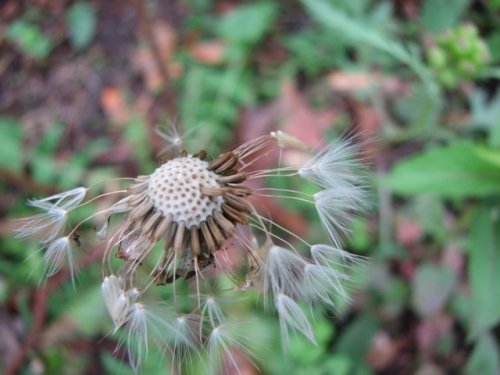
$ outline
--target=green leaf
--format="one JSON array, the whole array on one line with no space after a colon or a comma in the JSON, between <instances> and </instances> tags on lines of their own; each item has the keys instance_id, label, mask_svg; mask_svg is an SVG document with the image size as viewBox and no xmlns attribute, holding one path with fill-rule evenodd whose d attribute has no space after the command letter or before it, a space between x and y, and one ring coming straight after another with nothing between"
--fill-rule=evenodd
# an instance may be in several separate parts
<instances>
[{"instance_id":1,"label":"green leaf","mask_svg":"<svg viewBox=\"0 0 500 375\"><path fill-rule=\"evenodd\" d=\"M8 26L6 33L6 39L11 42L17 45L21 52L36 59L43 60L48 56L52 48L52 42L48 35L44 34L38 26L22 20L17 20Z\"/></svg>"},{"instance_id":2,"label":"green leaf","mask_svg":"<svg viewBox=\"0 0 500 375\"><path fill-rule=\"evenodd\" d=\"M470 231L468 245L469 255L469 268L468 268L471 291L470 322L469 335L473 338L483 333L498 323L500 319L500 289L498 286L498 275L500 275L500 221L498 217L498 207L492 208L483 208L476 215L473 220Z\"/></svg>"},{"instance_id":3,"label":"green leaf","mask_svg":"<svg viewBox=\"0 0 500 375\"><path fill-rule=\"evenodd\" d=\"M101 290L100 286L96 286L84 291L80 291L81 295L79 298L75 298L74 302L68 309L66 313L78 326L80 332L88 336L95 335L101 328L105 327L108 322L110 326L110 321L106 320L107 316L106 311L103 304Z\"/></svg>"},{"instance_id":4,"label":"green leaf","mask_svg":"<svg viewBox=\"0 0 500 375\"><path fill-rule=\"evenodd\" d=\"M445 221L445 209L442 200L435 196L431 195L422 195L417 197L413 201L414 214L417 219L420 226L424 232L435 236L439 239L443 239L446 236L447 228L441 224Z\"/></svg>"},{"instance_id":5,"label":"green leaf","mask_svg":"<svg viewBox=\"0 0 500 375\"><path fill-rule=\"evenodd\" d=\"M15 120L15 119L7 117L0 117L0 134L3 134L0 138L0 165L16 172L20 172L22 167L22 153L23 149L22 144L22 131L20 123Z\"/></svg>"},{"instance_id":6,"label":"green leaf","mask_svg":"<svg viewBox=\"0 0 500 375\"><path fill-rule=\"evenodd\" d=\"M425 151L400 162L394 167L383 183L387 184L394 192L405 195L424 193L434 193L443 197L456 198L462 198L470 196L486 196L500 193L500 168L489 160L484 159L484 148L469 142L457 141L447 146ZM499 152L492 149L491 152Z\"/></svg>"},{"instance_id":7,"label":"green leaf","mask_svg":"<svg viewBox=\"0 0 500 375\"><path fill-rule=\"evenodd\" d=\"M74 48L78 50L85 48L91 41L95 33L96 25L96 17L94 8L90 3L82 2L78 2L71 6L66 13L66 24L69 34L70 41Z\"/></svg>"},{"instance_id":8,"label":"green leaf","mask_svg":"<svg viewBox=\"0 0 500 375\"><path fill-rule=\"evenodd\" d=\"M500 146L500 91L498 91L493 98L488 98L488 94L482 90L476 90L470 97L470 102L472 122L478 127L486 129L489 133L489 143L493 146Z\"/></svg>"},{"instance_id":9,"label":"green leaf","mask_svg":"<svg viewBox=\"0 0 500 375\"><path fill-rule=\"evenodd\" d=\"M485 161L500 168L500 149L495 149L487 147L478 147L477 150L477 155Z\"/></svg>"},{"instance_id":10,"label":"green leaf","mask_svg":"<svg viewBox=\"0 0 500 375\"><path fill-rule=\"evenodd\" d=\"M449 268L444 266L428 264L422 264L418 269L412 281L413 294L412 298L412 302L415 309L421 316L425 317L433 315L442 309L451 295L455 282L455 273Z\"/></svg>"},{"instance_id":11,"label":"green leaf","mask_svg":"<svg viewBox=\"0 0 500 375\"><path fill-rule=\"evenodd\" d=\"M434 32L439 32L457 25L460 20L460 18L470 3L470 0L456 0L452 1L444 0L426 0L423 4L421 14L423 28L427 31Z\"/></svg>"},{"instance_id":12,"label":"green leaf","mask_svg":"<svg viewBox=\"0 0 500 375\"><path fill-rule=\"evenodd\" d=\"M352 374L352 369L353 365L351 359L346 355L330 355L323 363L322 369L325 373L339 375L345 375Z\"/></svg>"},{"instance_id":13,"label":"green leaf","mask_svg":"<svg viewBox=\"0 0 500 375\"><path fill-rule=\"evenodd\" d=\"M500 367L499 348L497 343L493 337L489 334L485 334L478 341L466 365L465 372L468 375L497 375L500 371Z\"/></svg>"},{"instance_id":14,"label":"green leaf","mask_svg":"<svg viewBox=\"0 0 500 375\"><path fill-rule=\"evenodd\" d=\"M264 2L260 3L251 3L240 6L232 10L225 14L219 24L218 30L221 37L230 42L237 44L254 44L260 40L270 27L276 15L276 7L271 3Z\"/></svg>"},{"instance_id":15,"label":"green leaf","mask_svg":"<svg viewBox=\"0 0 500 375\"><path fill-rule=\"evenodd\" d=\"M348 354L351 359L360 361L364 358L374 335L378 328L378 325L373 315L369 314L365 314L357 317L343 332L338 341L335 352Z\"/></svg>"},{"instance_id":16,"label":"green leaf","mask_svg":"<svg viewBox=\"0 0 500 375\"><path fill-rule=\"evenodd\" d=\"M302 0L307 10L316 21L328 28L347 38L352 42L353 46L360 45L372 47L409 66L422 80L425 84L429 94L436 100L439 100L439 89L433 80L432 74L415 51L392 39L381 33L377 28L368 26L358 20L354 19L341 10L334 7L331 2L324 0Z\"/></svg>"}]
</instances>

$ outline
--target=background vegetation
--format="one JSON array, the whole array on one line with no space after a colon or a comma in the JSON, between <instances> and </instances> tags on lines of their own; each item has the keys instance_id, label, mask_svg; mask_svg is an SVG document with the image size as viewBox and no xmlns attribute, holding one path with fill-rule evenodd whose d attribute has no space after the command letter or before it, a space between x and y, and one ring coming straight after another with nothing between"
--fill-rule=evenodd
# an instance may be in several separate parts
<instances>
[{"instance_id":1,"label":"background vegetation","mask_svg":"<svg viewBox=\"0 0 500 375\"><path fill-rule=\"evenodd\" d=\"M279 349L277 320L249 303L244 308L260 316L260 329L268 336L254 343L257 365L262 374L408 374L431 375L448 374L499 375L500 263L500 0L482 0L363 0L243 1L175 0L123 1L7 0L0 3L0 361L0 371L6 374L131 374L119 351L114 357L115 340L108 336L111 326L100 299L100 245L86 250L75 289L64 271L39 288L41 255L36 246L12 238L12 218L33 213L24 204L26 197L44 195L114 176L131 176L152 171L161 144L153 131L157 124L179 123L189 135L191 149L207 148L211 153L247 138L280 128L314 146L348 131L367 141L363 151L372 164L374 210L355 221L347 249L371 257L370 271L350 304L315 320L319 346L313 346L300 337L294 338L287 356ZM270 210L276 220L313 239L318 223L307 224L305 207L273 204ZM168 374L168 365L151 351L143 373ZM243 374L258 374L256 368L242 361Z\"/></svg>"}]
</instances>

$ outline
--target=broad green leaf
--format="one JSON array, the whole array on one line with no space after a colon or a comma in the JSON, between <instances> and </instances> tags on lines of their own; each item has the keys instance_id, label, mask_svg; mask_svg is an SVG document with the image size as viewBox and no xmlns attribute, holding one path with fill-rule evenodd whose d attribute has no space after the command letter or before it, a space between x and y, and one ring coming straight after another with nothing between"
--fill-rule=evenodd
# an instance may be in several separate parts
<instances>
[{"instance_id":1,"label":"broad green leaf","mask_svg":"<svg viewBox=\"0 0 500 375\"><path fill-rule=\"evenodd\" d=\"M484 158L484 149L472 143L463 141L457 141L450 145L425 151L400 162L394 167L384 182L396 193L407 195L426 193L433 193L443 197L456 198L462 198L470 196L485 196L500 193L500 168L495 164Z\"/></svg>"},{"instance_id":2,"label":"broad green leaf","mask_svg":"<svg viewBox=\"0 0 500 375\"><path fill-rule=\"evenodd\" d=\"M262 2L260 3L251 3L239 6L225 14L220 22L218 30L221 37L230 42L237 44L253 44L260 40L270 27L276 15L276 8L271 2Z\"/></svg>"},{"instance_id":3,"label":"broad green leaf","mask_svg":"<svg viewBox=\"0 0 500 375\"><path fill-rule=\"evenodd\" d=\"M2 135L0 138L0 165L16 172L20 172L22 165L22 154L23 150L22 143L22 131L20 123L15 120L15 119L7 117L0 117L0 134Z\"/></svg>"},{"instance_id":4,"label":"broad green leaf","mask_svg":"<svg viewBox=\"0 0 500 375\"><path fill-rule=\"evenodd\" d=\"M484 334L478 341L466 365L465 372L468 375L497 375L500 371L500 348L492 335L488 334Z\"/></svg>"},{"instance_id":5,"label":"broad green leaf","mask_svg":"<svg viewBox=\"0 0 500 375\"><path fill-rule=\"evenodd\" d=\"M468 268L471 291L470 322L469 333L470 337L475 337L489 329L495 325L500 321L500 289L498 286L498 277L500 274L500 221L498 217L498 208L484 208L479 211L473 220L470 231L468 244L469 258Z\"/></svg>"},{"instance_id":6,"label":"broad green leaf","mask_svg":"<svg viewBox=\"0 0 500 375\"><path fill-rule=\"evenodd\" d=\"M485 161L497 166L499 169L500 167L500 149L496 148L481 147L477 149L477 155Z\"/></svg>"},{"instance_id":7,"label":"broad green leaf","mask_svg":"<svg viewBox=\"0 0 500 375\"><path fill-rule=\"evenodd\" d=\"M426 31L435 32L439 32L455 26L460 20L460 18L470 3L470 0L455 0L451 1L447 0L424 0L421 12L422 24Z\"/></svg>"},{"instance_id":8,"label":"broad green leaf","mask_svg":"<svg viewBox=\"0 0 500 375\"><path fill-rule=\"evenodd\" d=\"M413 294L412 297L412 303L416 311L423 317L427 317L432 315L443 309L453 290L455 282L455 273L449 268L444 266L428 264L423 264L418 269L412 281Z\"/></svg>"},{"instance_id":9,"label":"broad green leaf","mask_svg":"<svg viewBox=\"0 0 500 375\"><path fill-rule=\"evenodd\" d=\"M96 17L94 8L90 3L84 2L78 2L71 6L66 13L66 24L69 34L70 41L74 48L78 50L85 48L91 41L95 33L96 25Z\"/></svg>"},{"instance_id":10,"label":"broad green leaf","mask_svg":"<svg viewBox=\"0 0 500 375\"><path fill-rule=\"evenodd\" d=\"M351 359L346 355L329 355L325 360L322 367L325 372L324 373L339 375L345 375L352 374L352 370L353 364Z\"/></svg>"},{"instance_id":11,"label":"broad green leaf","mask_svg":"<svg viewBox=\"0 0 500 375\"><path fill-rule=\"evenodd\" d=\"M378 328L375 318L370 314L365 314L357 317L343 332L340 337L335 349L335 353L344 353L349 355L353 360L362 360L364 357L368 349L374 335Z\"/></svg>"}]
</instances>

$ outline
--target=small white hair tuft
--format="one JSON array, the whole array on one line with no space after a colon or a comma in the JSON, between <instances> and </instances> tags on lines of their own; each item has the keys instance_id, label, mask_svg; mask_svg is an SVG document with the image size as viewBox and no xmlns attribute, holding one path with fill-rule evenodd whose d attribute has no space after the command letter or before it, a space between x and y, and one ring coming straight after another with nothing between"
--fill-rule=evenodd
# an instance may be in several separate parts
<instances>
[{"instance_id":1,"label":"small white hair tuft","mask_svg":"<svg viewBox=\"0 0 500 375\"><path fill-rule=\"evenodd\" d=\"M359 151L359 146L347 139L343 139L332 143L299 168L298 173L304 178L323 188L328 188L337 186L340 184L351 184L355 185L363 183L363 177L358 173L361 165L357 158Z\"/></svg>"},{"instance_id":2,"label":"small white hair tuft","mask_svg":"<svg viewBox=\"0 0 500 375\"><path fill-rule=\"evenodd\" d=\"M366 206L365 201L365 193L363 189L354 185L350 186L344 184L330 189L320 191L314 194L315 205L322 224L328 236L336 246L340 247L341 243L341 236L347 232L355 214L364 210Z\"/></svg>"},{"instance_id":3,"label":"small white hair tuft","mask_svg":"<svg viewBox=\"0 0 500 375\"><path fill-rule=\"evenodd\" d=\"M234 325L230 325L226 323L213 328L208 338L208 343L207 348L213 374L219 374L223 370L225 370L232 374L242 374L237 359L234 354L234 350L237 350L251 360L251 354L248 349L244 346L242 341L238 334L234 330Z\"/></svg>"},{"instance_id":4,"label":"small white hair tuft","mask_svg":"<svg viewBox=\"0 0 500 375\"><path fill-rule=\"evenodd\" d=\"M14 229L17 238L38 238L42 244L52 241L60 235L64 229L67 219L67 212L65 209L58 207L48 208L46 213L40 214L25 218L19 219L17 221L20 225Z\"/></svg>"},{"instance_id":5,"label":"small white hair tuft","mask_svg":"<svg viewBox=\"0 0 500 375\"><path fill-rule=\"evenodd\" d=\"M55 274L60 270L65 262L68 264L68 269L73 280L76 270L73 254L72 252L71 241L69 237L61 237L49 243L45 251L44 257L44 261L46 266L46 273L47 277L53 276Z\"/></svg>"},{"instance_id":6,"label":"small white hair tuft","mask_svg":"<svg viewBox=\"0 0 500 375\"><path fill-rule=\"evenodd\" d=\"M130 303L130 299L123 287L123 279L114 275L110 275L105 277L101 287L102 294L105 305L112 319L114 326L114 332L116 332L127 320L129 316Z\"/></svg>"},{"instance_id":7,"label":"small white hair tuft","mask_svg":"<svg viewBox=\"0 0 500 375\"><path fill-rule=\"evenodd\" d=\"M282 338L282 343L287 344L289 341L289 330L290 328L299 332L302 334L313 343L316 344L315 336L309 321L301 307L290 297L282 293L275 296L275 302L277 313L278 311L280 325Z\"/></svg>"},{"instance_id":8,"label":"small white hair tuft","mask_svg":"<svg viewBox=\"0 0 500 375\"><path fill-rule=\"evenodd\" d=\"M269 251L265 265L265 271L263 283L263 287L265 295L268 299L271 294L275 296L282 293L295 297L300 296L302 292L300 288L300 281L302 277L304 269L307 263L301 256L290 250L277 246L273 246Z\"/></svg>"}]
</instances>

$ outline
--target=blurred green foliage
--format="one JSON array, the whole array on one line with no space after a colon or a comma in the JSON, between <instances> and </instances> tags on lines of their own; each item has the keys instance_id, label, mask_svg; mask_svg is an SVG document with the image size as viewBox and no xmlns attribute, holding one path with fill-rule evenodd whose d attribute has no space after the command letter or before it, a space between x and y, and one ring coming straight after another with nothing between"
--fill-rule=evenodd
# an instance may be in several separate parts
<instances>
[{"instance_id":1,"label":"blurred green foliage","mask_svg":"<svg viewBox=\"0 0 500 375\"><path fill-rule=\"evenodd\" d=\"M47 57L51 51L52 47L52 42L49 36L40 29L38 25L22 20L17 20L10 24L6 33L6 38L17 46L23 53L36 59L40 59L41 60Z\"/></svg>"},{"instance_id":2,"label":"blurred green foliage","mask_svg":"<svg viewBox=\"0 0 500 375\"><path fill-rule=\"evenodd\" d=\"M444 87L451 88L456 87L461 81L475 78L481 75L488 64L490 60L490 54L486 43L479 37L477 28L470 23L445 32L437 38L436 45L428 51L430 66L435 70L437 77Z\"/></svg>"},{"instance_id":3,"label":"blurred green foliage","mask_svg":"<svg viewBox=\"0 0 500 375\"><path fill-rule=\"evenodd\" d=\"M225 11L209 0L180 1L179 43L172 59L183 67L183 73L172 81L178 101L177 113L159 112L166 117L178 117L184 129L194 130L186 140L214 153L234 139L242 112L279 103L283 82L296 81L311 111L333 108L342 113L327 131L338 136L347 123L360 121L345 113L355 102L379 120L375 142L380 156L370 179L375 182L373 215L354 220L348 249L370 257L370 268L352 307L346 306L314 316L318 345L313 346L301 337L294 337L286 352L280 348L278 322L272 315L258 310L255 295L242 305L232 307L232 313L243 318L257 314L260 325L248 333L249 343L255 354L255 362L265 374L320 374L351 375L424 373L417 370L438 367L438 374L497 375L500 371L499 337L500 295L497 278L500 273L500 88L498 84L500 55L499 2L424 0L409 17L394 1L305 0L291 5L273 1L237 2ZM0 113L0 167L3 171L1 211L6 217L19 217L30 212L23 204L25 197L42 195L42 191L32 191L32 186L62 190L120 176L125 168L147 173L155 166L149 142L149 110L127 104L133 114L120 126L107 128L105 114L88 127L100 130L73 150L75 126L57 119L34 132L16 107ZM107 348L111 326L100 299L100 263L82 269L75 290L69 281L50 296L46 322L48 332L59 333L53 347L35 349L22 374L83 374L96 359L100 367L93 373L132 374L131 369ZM58 62L66 54L89 60L100 75L113 56L99 55L100 32L103 9L97 2L70 2L61 19L65 36L53 31L43 9L29 3L6 23L3 36L12 59ZM31 294L42 276L42 254L36 245L27 245L6 234L0 241L0 304L14 306L27 332L33 323ZM400 89L388 96L382 88L337 90L326 78L331 72L377 74L394 79ZM189 53L190 38L222 43L224 54L216 63L208 64ZM288 212L302 216L309 224L307 239L316 240L321 234L312 210L298 201L285 207ZM95 161L110 149L122 156L124 148L113 149L120 133L131 154L118 169ZM164 374L169 365L155 349L150 349L143 373ZM445 333L426 347L414 333L443 322ZM84 356L73 356L66 343L78 338L100 344L97 357L90 349L77 351ZM130 86L119 87L131 97L138 91L135 67L125 65L124 75L133 77ZM381 333L390 338L384 349L395 351L385 364L375 342ZM30 72L21 66L10 74L23 85ZM273 187L311 191L310 185L289 186L278 183ZM104 87L115 79L115 70L101 81ZM30 187L15 185L22 179L30 179ZM43 362L43 372L35 372L37 360ZM195 362L193 373L207 372ZM283 119L274 119L276 127L287 125ZM166 289L156 292L166 298L172 290ZM111 28L119 28L123 20L115 19ZM165 4L154 1L153 11Z\"/></svg>"},{"instance_id":4,"label":"blurred green foliage","mask_svg":"<svg viewBox=\"0 0 500 375\"><path fill-rule=\"evenodd\" d=\"M95 33L96 23L96 17L94 8L90 3L84 2L78 2L69 7L66 14L66 22L71 43L75 49L79 50L85 48L91 41Z\"/></svg>"}]
</instances>

